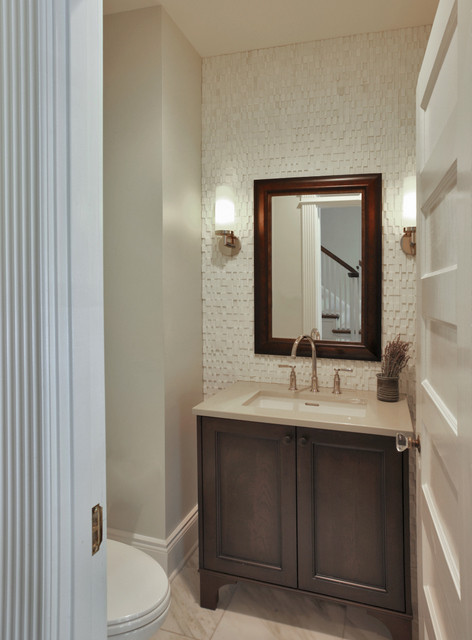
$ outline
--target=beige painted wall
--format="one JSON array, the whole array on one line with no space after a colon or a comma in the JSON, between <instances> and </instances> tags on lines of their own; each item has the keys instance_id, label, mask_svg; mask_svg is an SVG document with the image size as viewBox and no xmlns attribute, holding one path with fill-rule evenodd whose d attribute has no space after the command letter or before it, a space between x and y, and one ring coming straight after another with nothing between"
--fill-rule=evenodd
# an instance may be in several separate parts
<instances>
[{"instance_id":1,"label":"beige painted wall","mask_svg":"<svg viewBox=\"0 0 472 640\"><path fill-rule=\"evenodd\" d=\"M272 199L272 277L273 333L274 337L297 336L302 333L303 319L302 290L302 263L300 256L302 241L301 216L298 207L300 199L296 196L286 196Z\"/></svg>"},{"instance_id":2,"label":"beige painted wall","mask_svg":"<svg viewBox=\"0 0 472 640\"><path fill-rule=\"evenodd\" d=\"M163 236L165 240L163 248L163 286L166 444L165 449L166 479L166 520L169 534L196 503L196 436L195 419L189 410L202 399L202 320L201 279L201 59L164 11L162 15L163 131Z\"/></svg>"},{"instance_id":3,"label":"beige painted wall","mask_svg":"<svg viewBox=\"0 0 472 640\"><path fill-rule=\"evenodd\" d=\"M165 540L196 503L196 463L194 423L190 408L202 398L202 376L201 365L200 148L201 60L159 6L106 16L104 22L104 234L107 445L108 527Z\"/></svg>"}]
</instances>

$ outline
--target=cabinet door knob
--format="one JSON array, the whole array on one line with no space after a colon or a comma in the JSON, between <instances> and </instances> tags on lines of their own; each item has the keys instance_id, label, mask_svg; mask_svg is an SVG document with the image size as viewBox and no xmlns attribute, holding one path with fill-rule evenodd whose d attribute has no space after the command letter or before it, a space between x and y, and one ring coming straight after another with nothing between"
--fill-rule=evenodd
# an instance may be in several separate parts
<instances>
[{"instance_id":1,"label":"cabinet door knob","mask_svg":"<svg viewBox=\"0 0 472 640\"><path fill-rule=\"evenodd\" d=\"M304 436L303 436L299 438L299 443L301 446L305 446L307 444L308 440L308 438Z\"/></svg>"},{"instance_id":2,"label":"cabinet door knob","mask_svg":"<svg viewBox=\"0 0 472 640\"><path fill-rule=\"evenodd\" d=\"M289 444L291 443L293 439L292 435L286 435L285 437L284 435L283 442L285 444Z\"/></svg>"},{"instance_id":3,"label":"cabinet door knob","mask_svg":"<svg viewBox=\"0 0 472 640\"><path fill-rule=\"evenodd\" d=\"M416 439L399 432L396 435L396 448L398 452L402 452L406 450L416 448L420 454L421 452L421 445L419 435Z\"/></svg>"}]
</instances>

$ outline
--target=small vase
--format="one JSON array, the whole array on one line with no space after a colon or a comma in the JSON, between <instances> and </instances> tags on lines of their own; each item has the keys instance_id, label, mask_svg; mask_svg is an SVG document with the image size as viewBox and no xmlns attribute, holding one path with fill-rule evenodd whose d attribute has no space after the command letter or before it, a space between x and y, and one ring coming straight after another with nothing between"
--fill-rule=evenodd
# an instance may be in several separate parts
<instances>
[{"instance_id":1,"label":"small vase","mask_svg":"<svg viewBox=\"0 0 472 640\"><path fill-rule=\"evenodd\" d=\"M377 399L381 401L388 402L395 402L399 400L399 377L387 377L377 373Z\"/></svg>"}]
</instances>

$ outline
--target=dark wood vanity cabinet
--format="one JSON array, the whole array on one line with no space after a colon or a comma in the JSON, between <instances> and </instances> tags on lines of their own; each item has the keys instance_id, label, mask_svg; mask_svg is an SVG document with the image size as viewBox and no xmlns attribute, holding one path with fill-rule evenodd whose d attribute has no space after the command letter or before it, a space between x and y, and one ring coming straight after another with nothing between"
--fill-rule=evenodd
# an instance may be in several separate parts
<instances>
[{"instance_id":1,"label":"dark wood vanity cabinet","mask_svg":"<svg viewBox=\"0 0 472 640\"><path fill-rule=\"evenodd\" d=\"M219 586L243 579L299 590L319 597L362 606L389 626L394 640L411 638L411 617L409 584L407 454L398 454L392 437L206 417L198 417L200 574L201 606L216 608Z\"/></svg>"}]
</instances>

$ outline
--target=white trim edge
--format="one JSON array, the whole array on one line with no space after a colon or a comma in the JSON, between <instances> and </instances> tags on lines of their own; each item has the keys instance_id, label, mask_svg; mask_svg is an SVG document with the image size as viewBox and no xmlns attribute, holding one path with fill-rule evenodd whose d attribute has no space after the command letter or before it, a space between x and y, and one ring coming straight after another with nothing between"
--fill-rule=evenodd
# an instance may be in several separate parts
<instances>
[{"instance_id":1,"label":"white trim edge","mask_svg":"<svg viewBox=\"0 0 472 640\"><path fill-rule=\"evenodd\" d=\"M112 528L108 528L107 534L108 538L130 545L147 553L159 562L171 580L176 575L196 548L198 544L198 506L196 505L179 524L171 534L164 540L135 533Z\"/></svg>"}]
</instances>

